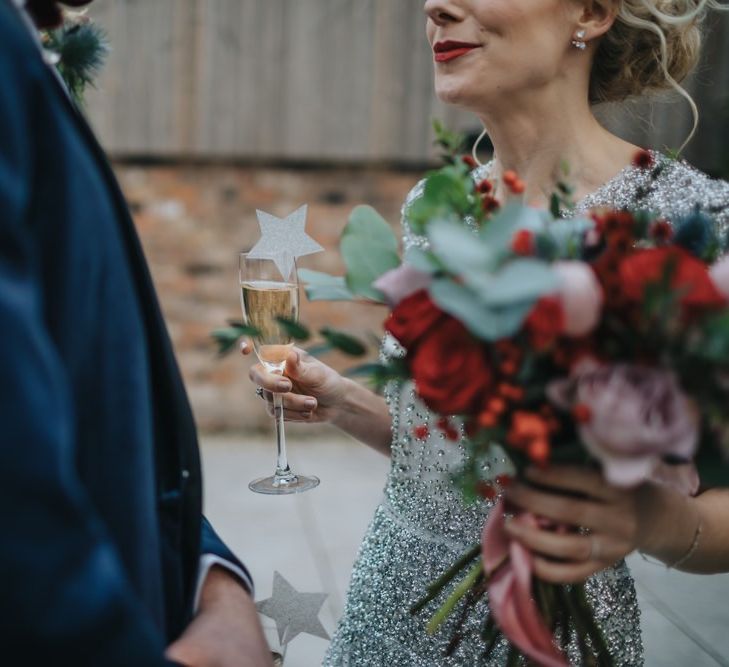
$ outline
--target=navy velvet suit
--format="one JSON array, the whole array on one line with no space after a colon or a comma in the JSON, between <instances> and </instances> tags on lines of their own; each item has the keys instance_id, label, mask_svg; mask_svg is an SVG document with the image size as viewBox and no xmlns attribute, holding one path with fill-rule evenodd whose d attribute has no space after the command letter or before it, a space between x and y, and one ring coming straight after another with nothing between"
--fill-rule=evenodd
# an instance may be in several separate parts
<instances>
[{"instance_id":1,"label":"navy velvet suit","mask_svg":"<svg viewBox=\"0 0 729 667\"><path fill-rule=\"evenodd\" d=\"M18 655L18 664L162 666L165 644L180 634L190 619L200 553L212 553L238 563L201 516L201 475L194 423L134 227L110 167L92 134L46 65L14 7L0 0L0 659Z\"/></svg>"}]
</instances>

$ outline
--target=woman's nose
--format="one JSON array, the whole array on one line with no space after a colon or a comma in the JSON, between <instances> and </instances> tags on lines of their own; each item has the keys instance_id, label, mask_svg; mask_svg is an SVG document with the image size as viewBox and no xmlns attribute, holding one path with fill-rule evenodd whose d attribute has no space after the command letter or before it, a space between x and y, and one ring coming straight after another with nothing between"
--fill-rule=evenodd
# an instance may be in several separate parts
<instances>
[{"instance_id":1,"label":"woman's nose","mask_svg":"<svg viewBox=\"0 0 729 667\"><path fill-rule=\"evenodd\" d=\"M434 23L440 27L444 26L452 22L463 20L464 9L458 5L460 4L452 0L426 0L424 7L424 11L429 18Z\"/></svg>"}]
</instances>

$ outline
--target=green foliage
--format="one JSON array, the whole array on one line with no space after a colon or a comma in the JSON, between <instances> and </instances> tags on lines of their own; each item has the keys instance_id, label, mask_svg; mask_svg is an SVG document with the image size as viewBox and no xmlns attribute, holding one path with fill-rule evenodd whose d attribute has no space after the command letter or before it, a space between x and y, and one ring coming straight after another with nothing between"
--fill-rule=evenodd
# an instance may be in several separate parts
<instances>
[{"instance_id":1,"label":"green foliage","mask_svg":"<svg viewBox=\"0 0 729 667\"><path fill-rule=\"evenodd\" d=\"M311 334L308 328L300 323L280 316L277 320L280 327L294 340L298 342L306 342L311 338Z\"/></svg>"},{"instance_id":2,"label":"green foliage","mask_svg":"<svg viewBox=\"0 0 729 667\"><path fill-rule=\"evenodd\" d=\"M324 339L331 349L338 350L350 356L359 357L364 356L367 352L367 346L352 336L325 326L319 333Z\"/></svg>"},{"instance_id":3,"label":"green foliage","mask_svg":"<svg viewBox=\"0 0 729 667\"><path fill-rule=\"evenodd\" d=\"M83 105L84 93L88 85L93 86L95 80L102 69L109 51L108 39L104 30L89 20L85 19L79 23L73 22L64 24L61 28L46 32L44 47L57 54L59 58L57 69L64 80L73 98L79 105Z\"/></svg>"},{"instance_id":4,"label":"green foliage","mask_svg":"<svg viewBox=\"0 0 729 667\"><path fill-rule=\"evenodd\" d=\"M443 158L445 162L453 162L456 155L462 151L465 143L465 138L463 134L448 130L438 119L433 119L433 127L436 137L435 144L444 151Z\"/></svg>"},{"instance_id":5,"label":"green foliage","mask_svg":"<svg viewBox=\"0 0 729 667\"><path fill-rule=\"evenodd\" d=\"M305 284L305 290L307 297L310 301L351 301L355 299L355 295L347 288L345 276L334 276L324 273L306 269L298 269L298 278Z\"/></svg>"},{"instance_id":6,"label":"green foliage","mask_svg":"<svg viewBox=\"0 0 729 667\"><path fill-rule=\"evenodd\" d=\"M383 296L372 284L386 272L399 266L398 242L389 225L371 206L358 206L353 211L343 233L340 246L342 257L347 267L346 286L353 294L378 302L383 302Z\"/></svg>"},{"instance_id":7,"label":"green foliage","mask_svg":"<svg viewBox=\"0 0 729 667\"><path fill-rule=\"evenodd\" d=\"M218 329L212 332L211 335L218 347L218 355L224 356L233 350L237 345L239 340L244 337L252 337L259 334L258 330L241 322L229 321L229 327Z\"/></svg>"}]
</instances>

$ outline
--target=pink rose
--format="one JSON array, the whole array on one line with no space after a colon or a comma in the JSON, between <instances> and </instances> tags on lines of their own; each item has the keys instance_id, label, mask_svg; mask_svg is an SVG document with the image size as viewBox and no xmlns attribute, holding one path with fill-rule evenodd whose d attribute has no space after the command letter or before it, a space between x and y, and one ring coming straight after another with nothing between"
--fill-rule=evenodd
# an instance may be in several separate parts
<instances>
[{"instance_id":1,"label":"pink rose","mask_svg":"<svg viewBox=\"0 0 729 667\"><path fill-rule=\"evenodd\" d=\"M570 410L579 405L585 416L577 426L578 434L590 453L601 462L606 479L613 484L626 487L636 485L651 477L663 460L689 462L696 452L699 436L698 419L695 410L680 388L674 375L664 370L623 364L604 366L586 360L575 366L569 379L554 381L548 388L548 396L557 406Z\"/></svg>"},{"instance_id":2,"label":"pink rose","mask_svg":"<svg viewBox=\"0 0 729 667\"><path fill-rule=\"evenodd\" d=\"M725 298L729 299L729 254L723 256L713 265L709 269L710 276L715 286L718 290Z\"/></svg>"},{"instance_id":3,"label":"pink rose","mask_svg":"<svg viewBox=\"0 0 729 667\"><path fill-rule=\"evenodd\" d=\"M400 267L389 271L382 275L372 286L381 291L385 296L390 307L394 307L404 299L409 296L429 286L432 280L430 275L416 269L407 263L403 263Z\"/></svg>"},{"instance_id":4,"label":"pink rose","mask_svg":"<svg viewBox=\"0 0 729 667\"><path fill-rule=\"evenodd\" d=\"M603 302L603 293L600 285L591 268L585 263L578 261L560 261L552 265L560 280L559 297L562 303L565 317L565 333L569 336L577 337L586 335L592 331L599 321Z\"/></svg>"}]
</instances>

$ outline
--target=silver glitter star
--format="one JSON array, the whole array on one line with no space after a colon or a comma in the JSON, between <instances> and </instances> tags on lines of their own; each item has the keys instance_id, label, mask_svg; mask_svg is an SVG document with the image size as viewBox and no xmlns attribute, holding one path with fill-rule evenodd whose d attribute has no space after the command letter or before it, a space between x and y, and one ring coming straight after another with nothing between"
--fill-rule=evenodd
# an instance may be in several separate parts
<instances>
[{"instance_id":1,"label":"silver glitter star","mask_svg":"<svg viewBox=\"0 0 729 667\"><path fill-rule=\"evenodd\" d=\"M264 615L274 620L281 645L286 645L299 634L304 633L313 635L326 640L331 639L317 617L325 600L328 596L323 593L299 593L278 571L274 572L272 597L256 603L257 610Z\"/></svg>"},{"instance_id":2,"label":"silver glitter star","mask_svg":"<svg viewBox=\"0 0 729 667\"><path fill-rule=\"evenodd\" d=\"M261 232L261 238L252 249L248 256L257 259L268 259L273 260L284 278L287 279L293 267L294 259L325 250L305 232L305 224L308 205L304 205L285 218L281 219L260 210L256 211Z\"/></svg>"}]
</instances>

